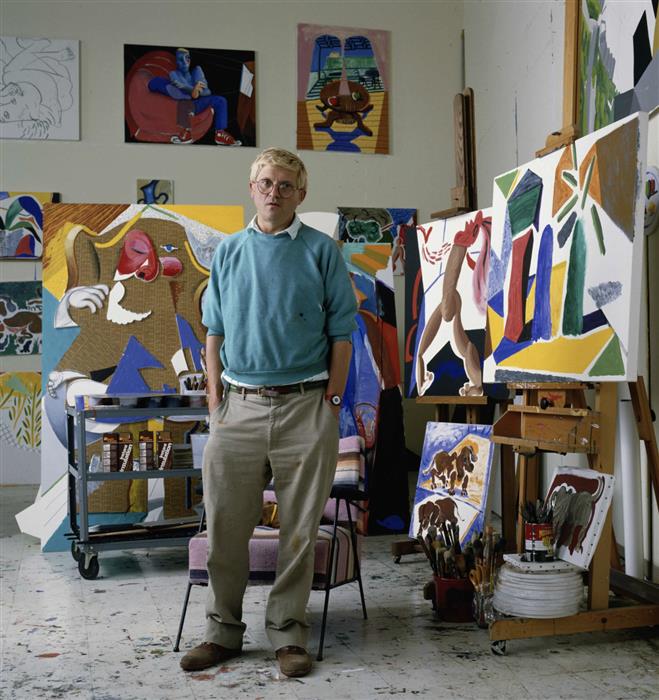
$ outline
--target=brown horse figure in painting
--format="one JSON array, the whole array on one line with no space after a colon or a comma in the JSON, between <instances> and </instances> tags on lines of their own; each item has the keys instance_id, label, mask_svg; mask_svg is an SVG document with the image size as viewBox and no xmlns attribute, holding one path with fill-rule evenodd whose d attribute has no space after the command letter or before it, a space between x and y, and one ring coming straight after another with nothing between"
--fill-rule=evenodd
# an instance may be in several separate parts
<instances>
[{"instance_id":1,"label":"brown horse figure in painting","mask_svg":"<svg viewBox=\"0 0 659 700\"><path fill-rule=\"evenodd\" d=\"M417 512L419 527L417 537L421 536L423 532L432 527L440 529L444 522L450 522L453 526L459 522L455 512L456 503L450 498L441 498L434 501L427 501L419 506Z\"/></svg>"},{"instance_id":2,"label":"brown horse figure in painting","mask_svg":"<svg viewBox=\"0 0 659 700\"><path fill-rule=\"evenodd\" d=\"M469 474L473 472L475 463L477 462L477 449L475 445L467 444L462 447L458 454L454 453L455 457L455 466L450 475L450 485L448 493L454 496L456 484L461 481L461 496L468 496L467 489L469 478Z\"/></svg>"},{"instance_id":3,"label":"brown horse figure in painting","mask_svg":"<svg viewBox=\"0 0 659 700\"><path fill-rule=\"evenodd\" d=\"M455 458L455 453L451 454L443 450L437 452L434 456L430 466L421 473L425 474L429 474L431 478L431 485L432 489L437 489L436 481L441 479L443 487L447 487L448 477L451 472Z\"/></svg>"}]
</instances>

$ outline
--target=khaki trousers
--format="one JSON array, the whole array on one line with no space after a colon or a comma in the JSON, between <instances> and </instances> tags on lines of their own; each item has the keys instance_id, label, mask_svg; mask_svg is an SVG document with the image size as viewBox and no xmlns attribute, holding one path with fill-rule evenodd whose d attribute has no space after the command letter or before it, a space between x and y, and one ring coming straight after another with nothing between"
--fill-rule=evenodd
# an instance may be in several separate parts
<instances>
[{"instance_id":1,"label":"khaki trousers","mask_svg":"<svg viewBox=\"0 0 659 700\"><path fill-rule=\"evenodd\" d=\"M206 610L206 640L234 649L241 647L245 625L242 620L242 605L249 574L248 541L261 517L264 488L272 477L279 507L280 529L276 578L270 591L266 611L266 632L274 650L289 644L306 648L309 632L306 609L313 578L314 551L318 527L334 478L338 449L338 422L324 398L324 390L321 386L301 393L292 393L273 398L229 392L211 417L211 433L204 452L203 465L204 502L206 508L209 551L208 561L209 583Z\"/></svg>"}]
</instances>

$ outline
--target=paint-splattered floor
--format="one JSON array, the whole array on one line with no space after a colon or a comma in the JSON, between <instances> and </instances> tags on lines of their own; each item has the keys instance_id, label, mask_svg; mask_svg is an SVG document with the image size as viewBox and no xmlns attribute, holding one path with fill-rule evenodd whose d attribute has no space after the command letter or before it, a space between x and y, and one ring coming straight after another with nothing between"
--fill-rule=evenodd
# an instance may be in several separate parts
<instances>
[{"instance_id":1,"label":"paint-splattered floor","mask_svg":"<svg viewBox=\"0 0 659 700\"><path fill-rule=\"evenodd\" d=\"M221 667L188 675L179 669L180 655L172 651L186 584L186 550L177 548L102 553L100 577L92 582L81 579L70 553L41 555L37 541L17 533L10 516L32 500L29 487L0 488L2 643L0 698L88 698L92 699L241 698L334 699L415 698L659 698L659 630L588 634L509 642L505 658L491 655L487 633L471 624L446 624L435 619L430 602L422 599L422 586L431 576L422 554L406 557L396 566L390 555L391 537L375 537L365 540L363 565L368 621L362 619L357 588L350 585L332 591L324 661L316 664L310 676L298 680L281 677L262 628L268 586L249 586L245 601L247 631L244 656ZM195 587L192 592L182 644L183 649L196 645L202 635L204 590ZM323 594L312 592L309 609L314 629L311 648L316 649Z\"/></svg>"}]
</instances>

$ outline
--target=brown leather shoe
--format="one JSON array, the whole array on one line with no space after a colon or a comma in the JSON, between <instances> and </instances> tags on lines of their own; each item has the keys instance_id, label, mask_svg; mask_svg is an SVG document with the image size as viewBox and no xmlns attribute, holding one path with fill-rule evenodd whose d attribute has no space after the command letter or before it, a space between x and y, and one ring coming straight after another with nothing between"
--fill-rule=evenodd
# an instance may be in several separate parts
<instances>
[{"instance_id":1,"label":"brown leather shoe","mask_svg":"<svg viewBox=\"0 0 659 700\"><path fill-rule=\"evenodd\" d=\"M312 667L312 659L305 649L297 646L284 646L276 651L276 657L278 661L281 673L289 677L299 677L307 675L310 671Z\"/></svg>"},{"instance_id":2,"label":"brown leather shoe","mask_svg":"<svg viewBox=\"0 0 659 700\"><path fill-rule=\"evenodd\" d=\"M186 671L193 671L202 670L238 656L242 653L242 649L230 649L211 642L203 642L186 653L180 662L181 668Z\"/></svg>"}]
</instances>

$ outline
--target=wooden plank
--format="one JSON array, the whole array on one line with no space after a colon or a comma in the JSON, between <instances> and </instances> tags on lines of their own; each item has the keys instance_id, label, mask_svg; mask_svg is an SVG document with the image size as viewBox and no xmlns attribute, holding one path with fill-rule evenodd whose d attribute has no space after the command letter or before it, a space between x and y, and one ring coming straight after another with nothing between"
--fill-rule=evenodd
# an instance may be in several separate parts
<instances>
[{"instance_id":1,"label":"wooden plank","mask_svg":"<svg viewBox=\"0 0 659 700\"><path fill-rule=\"evenodd\" d=\"M659 605L659 585L654 583L638 579L628 575L621 571L612 569L610 573L610 581L611 589L620 595L646 603L650 603L654 605Z\"/></svg>"},{"instance_id":2,"label":"wooden plank","mask_svg":"<svg viewBox=\"0 0 659 700\"><path fill-rule=\"evenodd\" d=\"M513 449L508 445L502 445L500 453L501 483L502 536L506 541L506 551L510 552L515 551L516 545L516 514L518 498L517 485L515 471L515 459Z\"/></svg>"},{"instance_id":3,"label":"wooden plank","mask_svg":"<svg viewBox=\"0 0 659 700\"><path fill-rule=\"evenodd\" d=\"M478 210L477 181L476 154L475 113L474 92L470 87L463 90L465 109L465 130L464 128L466 147L465 146L466 170L466 176L467 198L466 204L470 211Z\"/></svg>"},{"instance_id":4,"label":"wooden plank","mask_svg":"<svg viewBox=\"0 0 659 700\"><path fill-rule=\"evenodd\" d=\"M563 133L571 127L576 127L578 115L579 68L578 64L579 48L580 0L566 0L565 5L564 61L563 72ZM576 132L574 138L579 137Z\"/></svg>"},{"instance_id":5,"label":"wooden plank","mask_svg":"<svg viewBox=\"0 0 659 700\"><path fill-rule=\"evenodd\" d=\"M471 396L467 397L459 396L423 396L421 397L416 397L415 401L419 404L439 404L460 405L464 404L487 405L487 396Z\"/></svg>"},{"instance_id":6,"label":"wooden plank","mask_svg":"<svg viewBox=\"0 0 659 700\"><path fill-rule=\"evenodd\" d=\"M596 409L600 414L600 438L599 452L596 456L594 468L605 474L613 474L614 468L617 412L617 385L613 382L599 384L596 400ZM608 607L610 563L610 554L612 543L612 516L610 507L605 520L602 533L594 554L589 571L588 608L592 610L600 610Z\"/></svg>"},{"instance_id":7,"label":"wooden plank","mask_svg":"<svg viewBox=\"0 0 659 700\"><path fill-rule=\"evenodd\" d=\"M455 163L456 185L451 191L451 201L454 207L467 207L466 194L465 195L466 181L465 154L464 122L465 100L463 94L459 93L454 96L453 107L454 129L454 155Z\"/></svg>"},{"instance_id":8,"label":"wooden plank","mask_svg":"<svg viewBox=\"0 0 659 700\"><path fill-rule=\"evenodd\" d=\"M648 466L657 506L659 509L659 454L650 408L649 400L646 391L643 377L639 376L636 382L629 382L629 388L640 439L644 442L647 454Z\"/></svg>"},{"instance_id":9,"label":"wooden plank","mask_svg":"<svg viewBox=\"0 0 659 700\"><path fill-rule=\"evenodd\" d=\"M593 610L562 618L541 619L519 618L498 620L490 625L489 634L491 641L519 639L546 636L563 635L594 631L604 632L623 629L653 626L659 624L659 605L640 605L600 610Z\"/></svg>"},{"instance_id":10,"label":"wooden plank","mask_svg":"<svg viewBox=\"0 0 659 700\"><path fill-rule=\"evenodd\" d=\"M471 210L466 207L452 207L447 209L434 212L430 214L431 219L446 219L454 217L465 213L469 213Z\"/></svg>"}]
</instances>

